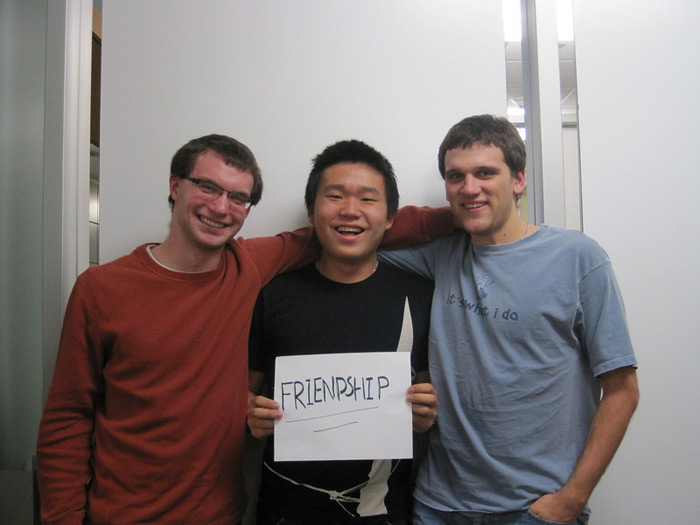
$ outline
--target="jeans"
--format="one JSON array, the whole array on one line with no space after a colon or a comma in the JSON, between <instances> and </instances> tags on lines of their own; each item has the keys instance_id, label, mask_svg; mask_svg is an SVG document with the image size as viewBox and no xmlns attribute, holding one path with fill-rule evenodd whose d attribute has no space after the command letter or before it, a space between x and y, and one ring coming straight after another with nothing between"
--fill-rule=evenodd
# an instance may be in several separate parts
<instances>
[{"instance_id":1,"label":"jeans","mask_svg":"<svg viewBox=\"0 0 700 525\"><path fill-rule=\"evenodd\" d=\"M315 525L302 520L284 518L268 517L258 518L258 525ZM408 522L404 520L394 520L392 521L383 521L371 522L379 525L408 525ZM339 523L337 524L331 522L324 522L324 525L343 525Z\"/></svg>"},{"instance_id":2,"label":"jeans","mask_svg":"<svg viewBox=\"0 0 700 525\"><path fill-rule=\"evenodd\" d=\"M492 514L470 513L455 511L443 511L432 508L414 499L413 520L413 525L544 525L572 525L587 524L587 519L580 517L569 522L557 522L545 520L533 514L528 510L504 513Z\"/></svg>"}]
</instances>

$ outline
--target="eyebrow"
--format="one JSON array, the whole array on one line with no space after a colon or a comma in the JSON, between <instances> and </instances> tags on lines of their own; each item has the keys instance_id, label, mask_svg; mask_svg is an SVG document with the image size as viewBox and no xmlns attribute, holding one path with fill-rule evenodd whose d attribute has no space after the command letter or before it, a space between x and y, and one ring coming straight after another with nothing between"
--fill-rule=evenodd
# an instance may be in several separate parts
<instances>
[{"instance_id":1,"label":"eyebrow","mask_svg":"<svg viewBox=\"0 0 700 525\"><path fill-rule=\"evenodd\" d=\"M464 174L469 172L482 171L500 171L502 167L491 165L485 164L483 165L476 166L468 170L464 170L460 168L455 168L447 169L445 172L446 176L448 174L457 173Z\"/></svg>"},{"instance_id":2,"label":"eyebrow","mask_svg":"<svg viewBox=\"0 0 700 525\"><path fill-rule=\"evenodd\" d=\"M339 184L328 184L321 189L324 191L346 191L346 186ZM367 193L380 194L380 192L377 188L371 187L362 186L360 189L360 193Z\"/></svg>"}]
</instances>

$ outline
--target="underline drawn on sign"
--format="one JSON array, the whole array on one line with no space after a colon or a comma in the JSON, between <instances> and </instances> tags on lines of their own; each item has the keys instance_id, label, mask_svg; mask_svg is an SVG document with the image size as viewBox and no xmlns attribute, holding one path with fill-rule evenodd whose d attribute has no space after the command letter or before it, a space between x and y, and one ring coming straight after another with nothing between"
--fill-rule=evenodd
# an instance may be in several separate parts
<instances>
[{"instance_id":1,"label":"underline drawn on sign","mask_svg":"<svg viewBox=\"0 0 700 525\"><path fill-rule=\"evenodd\" d=\"M351 410L320 416L283 421L283 422L288 423L294 423L307 421L319 419L323 419L351 413L363 411L374 410L380 408L377 406L373 406L371 407ZM358 421L352 421L336 426L323 429L317 429L312 432L323 432L359 423Z\"/></svg>"},{"instance_id":2,"label":"underline drawn on sign","mask_svg":"<svg viewBox=\"0 0 700 525\"><path fill-rule=\"evenodd\" d=\"M315 433L328 431L337 429L356 424L359 422L357 421L353 421L347 423L332 427L322 429L318 429L313 431Z\"/></svg>"}]
</instances>

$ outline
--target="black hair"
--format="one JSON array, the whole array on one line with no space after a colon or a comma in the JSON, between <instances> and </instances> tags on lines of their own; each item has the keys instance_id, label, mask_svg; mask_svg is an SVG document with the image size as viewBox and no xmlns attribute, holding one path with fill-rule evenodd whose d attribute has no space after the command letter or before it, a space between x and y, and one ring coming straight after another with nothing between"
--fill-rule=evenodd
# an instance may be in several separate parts
<instances>
[{"instance_id":1,"label":"black hair","mask_svg":"<svg viewBox=\"0 0 700 525\"><path fill-rule=\"evenodd\" d=\"M325 169L340 163L363 163L374 169L381 174L384 180L387 203L388 217L393 217L398 209L399 201L399 193L393 167L387 158L374 148L361 141L353 139L340 141L328 146L318 155L314 158L305 191L305 204L308 212L313 212L317 192L321 177Z\"/></svg>"}]
</instances>

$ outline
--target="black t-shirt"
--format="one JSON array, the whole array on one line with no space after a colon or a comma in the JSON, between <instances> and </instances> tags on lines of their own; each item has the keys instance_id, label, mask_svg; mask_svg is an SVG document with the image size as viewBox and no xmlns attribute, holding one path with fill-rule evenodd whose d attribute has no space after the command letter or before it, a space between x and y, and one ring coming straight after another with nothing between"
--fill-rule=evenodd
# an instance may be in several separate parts
<instances>
[{"instance_id":1,"label":"black t-shirt","mask_svg":"<svg viewBox=\"0 0 700 525\"><path fill-rule=\"evenodd\" d=\"M412 368L416 371L428 370L427 356L430 309L433 283L381 262L374 274L360 283L344 284L326 279L311 265L277 277L261 291L255 308L250 339L250 369L265 373L268 386L266 396L273 398L275 357L279 356L353 352L383 352L396 350L400 338L406 297L409 301L414 336L411 359ZM360 489L365 485L373 465L372 460L294 462L274 462L274 437L267 442L259 496L258 515L276 516L318 523L373 523L379 516L363 518L356 516ZM411 494L411 462L407 460L393 460L389 468L388 491L383 501L387 511L383 519L406 519L409 514ZM334 501L325 490L343 493L344 497ZM323 489L315 490L301 484Z\"/></svg>"}]
</instances>

